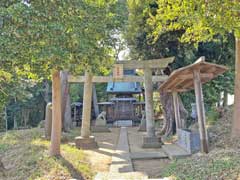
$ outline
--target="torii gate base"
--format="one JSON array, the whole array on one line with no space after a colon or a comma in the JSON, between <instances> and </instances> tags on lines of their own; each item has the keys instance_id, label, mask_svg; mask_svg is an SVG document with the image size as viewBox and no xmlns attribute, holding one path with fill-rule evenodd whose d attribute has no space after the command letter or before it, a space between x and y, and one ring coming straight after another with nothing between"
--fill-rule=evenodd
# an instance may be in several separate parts
<instances>
[{"instance_id":1,"label":"torii gate base","mask_svg":"<svg viewBox=\"0 0 240 180\"><path fill-rule=\"evenodd\" d=\"M97 142L95 140L94 136L87 137L85 138L81 136L79 136L75 138L75 143L76 147L80 149L80 148L83 149L94 149L98 148Z\"/></svg>"},{"instance_id":2,"label":"torii gate base","mask_svg":"<svg viewBox=\"0 0 240 180\"><path fill-rule=\"evenodd\" d=\"M145 148L160 148L162 145L163 144L161 140L161 137L156 137L158 136L153 137L149 137L145 136L143 138L143 143L142 147Z\"/></svg>"}]
</instances>

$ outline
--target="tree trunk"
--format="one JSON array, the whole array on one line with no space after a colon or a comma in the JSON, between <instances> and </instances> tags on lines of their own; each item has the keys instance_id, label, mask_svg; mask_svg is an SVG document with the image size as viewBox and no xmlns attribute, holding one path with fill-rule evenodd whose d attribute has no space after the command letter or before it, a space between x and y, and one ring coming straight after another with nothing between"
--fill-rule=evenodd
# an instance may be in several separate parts
<instances>
[{"instance_id":1,"label":"tree trunk","mask_svg":"<svg viewBox=\"0 0 240 180\"><path fill-rule=\"evenodd\" d=\"M50 152L50 156L60 155L60 151L61 133L62 120L61 105L61 85L60 72L58 71L54 71L52 75L52 128L51 137Z\"/></svg>"},{"instance_id":2,"label":"tree trunk","mask_svg":"<svg viewBox=\"0 0 240 180\"><path fill-rule=\"evenodd\" d=\"M4 114L5 126L7 132L8 130L8 122L7 111L7 107L5 105L4 110Z\"/></svg>"},{"instance_id":3,"label":"tree trunk","mask_svg":"<svg viewBox=\"0 0 240 180\"><path fill-rule=\"evenodd\" d=\"M226 90L225 89L223 96L223 107L227 107L228 105L228 94Z\"/></svg>"},{"instance_id":4,"label":"tree trunk","mask_svg":"<svg viewBox=\"0 0 240 180\"><path fill-rule=\"evenodd\" d=\"M234 117L232 125L232 138L239 138L240 136L240 39L236 38L236 52L235 69L235 79L234 96Z\"/></svg>"},{"instance_id":5,"label":"tree trunk","mask_svg":"<svg viewBox=\"0 0 240 180\"><path fill-rule=\"evenodd\" d=\"M68 132L72 127L71 110L71 105L69 91L68 76L68 72L66 71L61 71L61 85L62 103L62 117L63 131Z\"/></svg>"},{"instance_id":6,"label":"tree trunk","mask_svg":"<svg viewBox=\"0 0 240 180\"><path fill-rule=\"evenodd\" d=\"M43 94L44 100L46 104L50 102L50 97L49 96L50 88L49 83L46 79L43 83L44 83L44 96Z\"/></svg>"},{"instance_id":7,"label":"tree trunk","mask_svg":"<svg viewBox=\"0 0 240 180\"><path fill-rule=\"evenodd\" d=\"M22 113L23 123L24 128L28 127L27 126L27 122L28 124L30 111L29 109L23 109Z\"/></svg>"},{"instance_id":8,"label":"tree trunk","mask_svg":"<svg viewBox=\"0 0 240 180\"><path fill-rule=\"evenodd\" d=\"M164 122L163 127L161 131L161 134L163 134L166 136L168 136L174 134L176 131L176 123L174 113L174 107L172 93L162 92L160 92L160 101L163 107ZM185 109L180 97L178 96L179 107L181 124L182 124L183 128L184 128L186 124L185 122L188 113L186 109Z\"/></svg>"}]
</instances>

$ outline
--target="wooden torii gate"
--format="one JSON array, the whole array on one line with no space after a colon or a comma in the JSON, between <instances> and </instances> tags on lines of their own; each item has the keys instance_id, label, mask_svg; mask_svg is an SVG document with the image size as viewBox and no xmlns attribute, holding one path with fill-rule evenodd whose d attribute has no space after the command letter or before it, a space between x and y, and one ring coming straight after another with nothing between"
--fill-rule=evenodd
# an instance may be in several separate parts
<instances>
[{"instance_id":1,"label":"wooden torii gate","mask_svg":"<svg viewBox=\"0 0 240 180\"><path fill-rule=\"evenodd\" d=\"M123 72L118 72L119 74L116 76L93 76L90 72L85 72L85 76L75 76L69 75L68 80L69 83L84 83L83 109L82 123L81 132L81 136L76 138L76 143L77 147L86 148L91 148L91 144L95 147L94 139L91 135L90 127L91 117L92 88L92 83L115 82L144 82L145 90L145 102L146 116L147 136L143 140L143 147L158 147L162 145L158 141L158 139L155 134L154 121L153 116L154 118L153 105L153 89L152 82L162 82L166 80L168 76L164 75L158 76L152 76L152 69L162 69L166 68L169 63L173 62L174 56L169 58L157 59L152 60L140 61L118 61L117 64L121 67L120 71L124 69L144 69L144 76L124 75L123 76Z\"/></svg>"}]
</instances>

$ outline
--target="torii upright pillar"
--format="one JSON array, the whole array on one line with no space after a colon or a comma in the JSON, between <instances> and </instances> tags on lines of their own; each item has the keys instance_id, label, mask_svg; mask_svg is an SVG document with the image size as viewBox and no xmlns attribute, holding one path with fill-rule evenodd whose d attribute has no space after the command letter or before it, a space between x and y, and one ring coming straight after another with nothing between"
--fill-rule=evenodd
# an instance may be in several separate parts
<instances>
[{"instance_id":1,"label":"torii upright pillar","mask_svg":"<svg viewBox=\"0 0 240 180\"><path fill-rule=\"evenodd\" d=\"M97 148L97 144L95 141L93 136L89 136L91 135L90 127L91 121L91 113L92 95L92 86L93 88L92 81L92 74L86 71L85 74L84 92L83 101L83 111L81 131L81 136L75 138L76 147L84 149L88 149Z\"/></svg>"},{"instance_id":2,"label":"torii upright pillar","mask_svg":"<svg viewBox=\"0 0 240 180\"><path fill-rule=\"evenodd\" d=\"M152 74L152 70L148 67L149 68L144 68L144 77L145 95L145 103L146 119L146 123L147 135L143 137L143 148L156 148L161 147L161 142L159 138L155 135L154 117L153 104L153 93Z\"/></svg>"}]
</instances>

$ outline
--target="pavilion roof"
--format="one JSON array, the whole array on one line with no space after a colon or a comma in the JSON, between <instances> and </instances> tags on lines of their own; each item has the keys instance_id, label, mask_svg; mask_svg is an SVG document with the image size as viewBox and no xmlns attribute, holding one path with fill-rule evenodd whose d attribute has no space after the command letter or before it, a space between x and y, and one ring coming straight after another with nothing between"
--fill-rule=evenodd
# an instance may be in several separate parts
<instances>
[{"instance_id":1,"label":"pavilion roof","mask_svg":"<svg viewBox=\"0 0 240 180\"><path fill-rule=\"evenodd\" d=\"M207 82L228 70L226 66L214 64L215 63L209 63L205 61L205 57L200 57L196 62L192 64L178 69L173 71L166 81L161 85L159 89L162 91L173 92L171 91L180 92L184 92L189 90L194 89L193 72L194 70L198 69L200 72L200 76L202 84L206 83Z\"/></svg>"}]
</instances>

